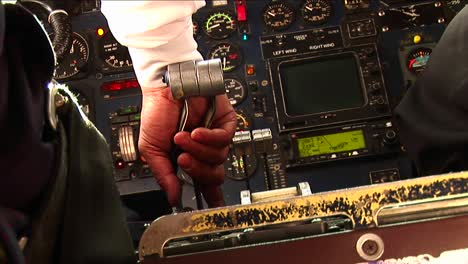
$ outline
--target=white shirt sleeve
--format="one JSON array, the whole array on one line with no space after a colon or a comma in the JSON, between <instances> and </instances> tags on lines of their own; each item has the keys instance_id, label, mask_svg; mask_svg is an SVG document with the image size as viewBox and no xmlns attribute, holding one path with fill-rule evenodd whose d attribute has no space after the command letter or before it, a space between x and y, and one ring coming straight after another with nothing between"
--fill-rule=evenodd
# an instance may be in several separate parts
<instances>
[{"instance_id":1,"label":"white shirt sleeve","mask_svg":"<svg viewBox=\"0 0 468 264\"><path fill-rule=\"evenodd\" d=\"M128 47L132 60L135 73L142 88L153 88L164 87L165 85L162 81L162 77L167 65L178 62L193 60L203 60L202 56L197 50L197 44L193 37L193 27L191 15L205 5L205 1L198 0L194 1L117 1L106 0L101 2L101 10L108 22L109 27L115 38L123 45Z\"/></svg>"}]
</instances>

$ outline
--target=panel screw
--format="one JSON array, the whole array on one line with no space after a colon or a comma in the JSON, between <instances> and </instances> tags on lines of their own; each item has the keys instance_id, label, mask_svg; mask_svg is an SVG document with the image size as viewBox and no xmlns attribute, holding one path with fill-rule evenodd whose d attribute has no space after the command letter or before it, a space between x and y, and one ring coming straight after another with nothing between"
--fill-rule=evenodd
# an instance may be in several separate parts
<instances>
[{"instance_id":1,"label":"panel screw","mask_svg":"<svg viewBox=\"0 0 468 264\"><path fill-rule=\"evenodd\" d=\"M366 253L368 255L373 255L378 251L379 247L377 243L373 240L366 240L362 245L362 249L364 253Z\"/></svg>"},{"instance_id":2,"label":"panel screw","mask_svg":"<svg viewBox=\"0 0 468 264\"><path fill-rule=\"evenodd\" d=\"M377 260L383 255L384 251L384 244L382 239L377 235L371 233L367 233L367 234L362 235L358 240L356 244L356 250L360 257L367 261L373 261Z\"/></svg>"}]
</instances>

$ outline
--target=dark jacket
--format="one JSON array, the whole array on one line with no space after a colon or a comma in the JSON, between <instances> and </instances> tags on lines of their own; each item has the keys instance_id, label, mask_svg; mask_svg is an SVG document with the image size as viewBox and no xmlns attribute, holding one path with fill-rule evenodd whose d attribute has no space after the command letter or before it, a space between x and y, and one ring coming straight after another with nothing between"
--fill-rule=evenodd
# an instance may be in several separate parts
<instances>
[{"instance_id":1,"label":"dark jacket","mask_svg":"<svg viewBox=\"0 0 468 264\"><path fill-rule=\"evenodd\" d=\"M466 7L450 22L437 46L433 51L427 67L414 86L410 88L406 95L396 110L401 132L401 138L411 157L415 162L421 175L429 175L445 172L467 170L468 166L468 21L468 7Z\"/></svg>"},{"instance_id":2,"label":"dark jacket","mask_svg":"<svg viewBox=\"0 0 468 264\"><path fill-rule=\"evenodd\" d=\"M0 263L2 256L8 259L9 263L30 263L136 263L133 247L124 219L123 211L120 205L119 195L113 180L110 153L106 141L93 125L83 116L66 89L60 92L71 101L60 109L58 126L56 131L49 126L46 112L47 86L52 77L54 65L54 56L47 36L38 22L30 13L17 5L0 5L0 172ZM24 251L20 253L17 241L20 236L27 236L29 240Z\"/></svg>"}]
</instances>

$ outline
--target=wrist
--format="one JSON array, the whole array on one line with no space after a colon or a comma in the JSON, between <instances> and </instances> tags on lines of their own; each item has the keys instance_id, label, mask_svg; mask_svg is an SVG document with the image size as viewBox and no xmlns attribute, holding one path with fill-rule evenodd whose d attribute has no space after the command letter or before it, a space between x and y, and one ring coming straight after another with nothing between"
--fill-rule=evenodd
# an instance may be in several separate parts
<instances>
[{"instance_id":1,"label":"wrist","mask_svg":"<svg viewBox=\"0 0 468 264\"><path fill-rule=\"evenodd\" d=\"M141 87L142 95L145 96L156 95L161 93L165 90L170 90L168 86L161 82L162 83L161 85L149 86L145 86L141 85Z\"/></svg>"}]
</instances>

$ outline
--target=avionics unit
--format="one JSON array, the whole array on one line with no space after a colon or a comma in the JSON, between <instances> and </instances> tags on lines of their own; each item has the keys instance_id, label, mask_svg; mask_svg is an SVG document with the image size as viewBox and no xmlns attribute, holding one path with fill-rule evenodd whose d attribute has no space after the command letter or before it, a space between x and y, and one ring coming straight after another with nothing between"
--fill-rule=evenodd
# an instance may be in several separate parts
<instances>
[{"instance_id":1,"label":"avionics unit","mask_svg":"<svg viewBox=\"0 0 468 264\"><path fill-rule=\"evenodd\" d=\"M391 115L389 104L375 44L364 44L344 48L340 39L341 35L339 27L332 28L316 31L296 32L279 36L269 36L262 40L264 56L268 57L271 80L275 99L278 127L280 132L294 131L301 129L355 122L374 119ZM283 51L273 49L272 46L278 46L278 38L288 45L282 46ZM268 55L284 54L276 58ZM310 52L296 53L291 51L306 51ZM310 50L320 50L314 52Z\"/></svg>"},{"instance_id":2,"label":"avionics unit","mask_svg":"<svg viewBox=\"0 0 468 264\"><path fill-rule=\"evenodd\" d=\"M398 141L398 132L392 122L384 119L379 121L362 123L345 126L317 129L291 133L282 136L281 145L282 152L287 168L333 161L347 159L379 155L387 155L400 152L400 145Z\"/></svg>"}]
</instances>

